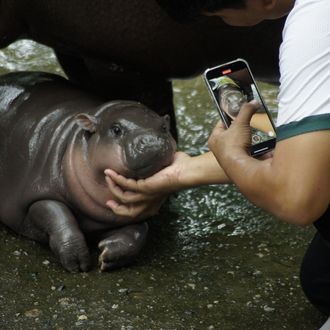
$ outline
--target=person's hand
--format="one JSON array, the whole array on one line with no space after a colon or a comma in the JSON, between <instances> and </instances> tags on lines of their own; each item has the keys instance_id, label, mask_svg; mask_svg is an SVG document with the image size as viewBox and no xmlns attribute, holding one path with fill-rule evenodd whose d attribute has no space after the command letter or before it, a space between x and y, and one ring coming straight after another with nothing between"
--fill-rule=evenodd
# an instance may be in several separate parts
<instances>
[{"instance_id":1,"label":"person's hand","mask_svg":"<svg viewBox=\"0 0 330 330\"><path fill-rule=\"evenodd\" d=\"M157 214L163 202L170 193L178 191L182 189L182 184L180 181L180 175L188 165L191 157L183 152L176 152L173 163L169 166L163 169L149 178L137 180L125 178L114 171L110 169L105 170L107 184L110 191L113 195L115 199L107 201L106 205L117 215L128 217L141 220Z\"/></svg>"},{"instance_id":2,"label":"person's hand","mask_svg":"<svg viewBox=\"0 0 330 330\"><path fill-rule=\"evenodd\" d=\"M217 124L209 138L208 143L210 149L218 160L219 161L227 157L235 157L235 154L239 153L240 155L243 151L246 155L251 144L251 131L250 122L253 115L258 109L261 105L255 101L251 101L251 102L243 104L238 115L227 130L222 122L220 122Z\"/></svg>"}]
</instances>

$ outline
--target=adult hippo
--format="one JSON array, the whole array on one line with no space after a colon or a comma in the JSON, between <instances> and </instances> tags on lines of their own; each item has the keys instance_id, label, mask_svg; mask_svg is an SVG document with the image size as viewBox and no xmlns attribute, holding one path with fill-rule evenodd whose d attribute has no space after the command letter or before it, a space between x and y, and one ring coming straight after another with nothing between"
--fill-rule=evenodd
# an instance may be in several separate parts
<instances>
[{"instance_id":1,"label":"adult hippo","mask_svg":"<svg viewBox=\"0 0 330 330\"><path fill-rule=\"evenodd\" d=\"M200 73L207 67L240 57L248 60L257 77L275 81L278 76L278 49L284 20L263 22L257 26L249 28L236 28L225 25L220 18L206 17L189 24L180 24L170 19L154 0L127 0L123 1L113 0L28 0L0 0L0 47L4 47L19 38L29 38L54 48L61 64L70 79L111 99L128 99L137 100L156 110L160 115L172 114L173 108L170 78L186 78Z\"/></svg>"},{"instance_id":2,"label":"adult hippo","mask_svg":"<svg viewBox=\"0 0 330 330\"><path fill-rule=\"evenodd\" d=\"M5 75L0 78L0 201L0 220L9 227L18 233L44 243L48 243L68 271L88 270L90 259L85 237L93 237L99 240L101 270L106 270L126 264L139 252L145 242L148 224L116 216L104 205L110 196L105 179L104 170L109 167L129 177L143 178L153 174L172 162L176 144L170 133L168 116L161 117L141 104L133 101L114 101L106 103L99 97L92 96L71 86L65 79L50 74L22 72Z\"/></svg>"}]
</instances>

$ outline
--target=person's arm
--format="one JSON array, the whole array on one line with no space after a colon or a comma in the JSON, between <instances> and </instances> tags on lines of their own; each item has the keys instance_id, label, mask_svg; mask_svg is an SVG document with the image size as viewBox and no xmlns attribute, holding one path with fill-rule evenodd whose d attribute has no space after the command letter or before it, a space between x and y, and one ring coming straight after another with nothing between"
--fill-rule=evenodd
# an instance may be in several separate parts
<instances>
[{"instance_id":1,"label":"person's arm","mask_svg":"<svg viewBox=\"0 0 330 330\"><path fill-rule=\"evenodd\" d=\"M230 182L214 156L210 151L199 156L191 157L182 152L177 152L173 164L169 166L152 176L146 179L136 180L126 178L109 169L105 171L107 181L109 189L114 196L116 200L107 201L107 205L118 215L141 219L156 214L164 199L168 194L193 187L202 185L228 183Z\"/></svg>"},{"instance_id":2,"label":"person's arm","mask_svg":"<svg viewBox=\"0 0 330 330\"><path fill-rule=\"evenodd\" d=\"M330 200L330 131L328 130L306 133L280 141L275 148L273 158L263 161L250 157L247 151L250 140L250 134L249 123L253 113L256 109L254 105L246 104L230 128L225 130L222 124L218 124L214 130L209 140L209 146L228 176L238 187L245 197L253 203L287 222L299 225L307 225L312 223L326 211Z\"/></svg>"}]
</instances>

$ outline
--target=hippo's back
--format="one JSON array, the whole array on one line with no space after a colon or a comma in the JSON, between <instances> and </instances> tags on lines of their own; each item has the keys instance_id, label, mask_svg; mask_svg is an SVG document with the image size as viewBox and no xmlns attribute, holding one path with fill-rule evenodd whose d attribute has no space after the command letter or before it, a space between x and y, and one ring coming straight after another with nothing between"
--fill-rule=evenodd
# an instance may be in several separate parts
<instances>
[{"instance_id":1,"label":"hippo's back","mask_svg":"<svg viewBox=\"0 0 330 330\"><path fill-rule=\"evenodd\" d=\"M0 219L10 226L22 218L29 204L36 200L51 197L56 199L56 193L60 199L61 177L61 162L68 140L72 133L74 123L73 118L76 113L92 111L101 101L93 98L86 94L73 88L65 79L51 74L32 72L17 72L0 77L0 172L0 197L2 202L0 206Z\"/></svg>"}]
</instances>

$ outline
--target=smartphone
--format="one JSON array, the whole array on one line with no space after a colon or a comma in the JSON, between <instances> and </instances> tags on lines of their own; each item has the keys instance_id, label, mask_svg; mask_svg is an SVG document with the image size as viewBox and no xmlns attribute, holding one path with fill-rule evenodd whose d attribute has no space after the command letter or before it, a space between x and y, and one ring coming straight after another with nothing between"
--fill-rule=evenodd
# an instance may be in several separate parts
<instances>
[{"instance_id":1,"label":"smartphone","mask_svg":"<svg viewBox=\"0 0 330 330\"><path fill-rule=\"evenodd\" d=\"M244 59L238 59L219 66L207 69L204 74L206 84L219 112L224 125L228 128L239 112L243 103L253 100L257 100L261 105L260 109L253 116L251 120L251 128L252 134L250 152L251 156L257 156L274 149L276 142L276 130L271 116L259 91L248 64Z\"/></svg>"}]
</instances>

